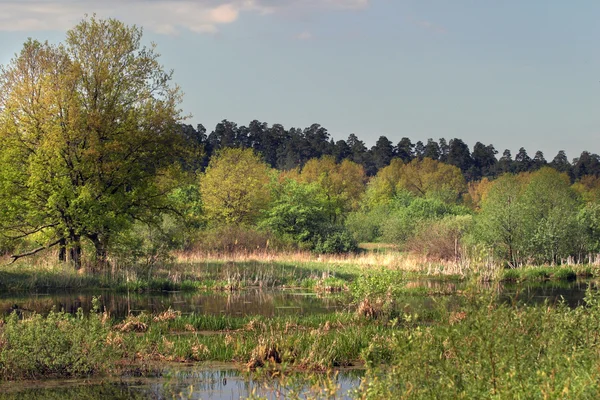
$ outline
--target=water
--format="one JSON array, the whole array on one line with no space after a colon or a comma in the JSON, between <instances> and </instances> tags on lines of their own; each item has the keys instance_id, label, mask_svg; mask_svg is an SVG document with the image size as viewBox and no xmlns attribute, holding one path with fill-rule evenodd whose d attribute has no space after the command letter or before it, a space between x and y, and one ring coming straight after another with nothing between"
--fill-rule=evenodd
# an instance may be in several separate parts
<instances>
[{"instance_id":1,"label":"water","mask_svg":"<svg viewBox=\"0 0 600 400\"><path fill-rule=\"evenodd\" d=\"M100 381L64 380L56 381L16 382L0 385L0 400L25 399L66 399L198 399L224 400L246 398L251 396L270 399L286 399L292 393L301 393L312 398L323 393L324 384L320 389L316 389L313 381L306 379L306 375L294 375L283 384L276 379L266 379L255 380L237 370L216 365L209 368L195 367L168 369L162 378L124 379L106 382ZM351 390L359 385L362 374L361 370L343 370L329 377L337 389L336 399L349 399ZM314 379L322 379L323 374L317 374Z\"/></svg>"},{"instance_id":2,"label":"water","mask_svg":"<svg viewBox=\"0 0 600 400\"><path fill-rule=\"evenodd\" d=\"M343 310L348 304L339 296L319 296L314 293L294 290L246 290L237 292L222 292L192 293L172 292L141 294L114 293L105 291L79 293L7 294L0 295L0 315L8 315L15 309L24 314L34 312L46 314L53 308L57 311L63 310L69 313L76 313L78 308L82 308L84 312L90 312L93 297L99 297L101 309L106 308L114 318L121 319L130 314L149 313L159 313L171 308L184 314L193 312L199 314L241 316L260 315L269 317L287 315L306 315L328 313Z\"/></svg>"},{"instance_id":3,"label":"water","mask_svg":"<svg viewBox=\"0 0 600 400\"><path fill-rule=\"evenodd\" d=\"M90 291L82 293L76 293L0 294L0 316L9 314L15 310L25 315L34 312L46 315L52 308L74 314L80 307L87 313L92 307L92 298L99 297L101 309L109 311L113 318L122 319L130 314L149 313L159 313L171 308L184 314L194 313L213 315L245 316L258 315L269 317L292 315L305 315L330 313L349 309L349 300L344 294L320 296L314 293L298 290L259 290L250 289L237 292L217 292L195 293L171 292L141 294L137 293L116 293L108 291ZM499 291L501 301L510 303L537 304L548 301L551 305L563 300L570 306L574 307L583 303L586 290L591 283L595 288L595 282L586 280L579 280L568 282L528 282L521 284L501 284L494 289ZM439 295L452 296L465 288L465 283L434 280L421 280L407 283L409 287L423 286L437 295L432 297L422 296L404 296L398 304L410 304L412 309L431 308Z\"/></svg>"}]
</instances>

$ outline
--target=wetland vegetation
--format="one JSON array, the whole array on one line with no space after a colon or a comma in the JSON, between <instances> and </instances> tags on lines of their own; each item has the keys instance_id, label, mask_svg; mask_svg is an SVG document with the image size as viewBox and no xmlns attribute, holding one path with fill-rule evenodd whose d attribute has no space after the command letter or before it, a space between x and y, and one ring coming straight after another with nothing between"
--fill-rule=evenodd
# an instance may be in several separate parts
<instances>
[{"instance_id":1,"label":"wetland vegetation","mask_svg":"<svg viewBox=\"0 0 600 400\"><path fill-rule=\"evenodd\" d=\"M0 379L1 398L54 396L131 398L147 396L160 384L156 397L184 396L183 383L210 387L221 369L235 370L218 376L249 384L239 396L394 398L598 398L600 301L595 284L600 270L600 157L586 152L570 164L563 151L548 164L540 153L530 160L523 148L515 160L507 152L497 161L494 146L477 143L472 151L459 139L413 143L405 137L395 146L383 136L370 151L355 135L336 143L318 123L304 130L254 121L245 128L224 120L207 136L204 128L185 125L179 109L181 94L153 47L142 47L142 30L113 19L101 20L92 15L73 28L60 46L29 39L19 54L1 70L0 95ZM27 388L45 382L75 382L71 388ZM135 389L135 378L146 383ZM192 389L184 395L202 396Z\"/></svg>"}]
</instances>

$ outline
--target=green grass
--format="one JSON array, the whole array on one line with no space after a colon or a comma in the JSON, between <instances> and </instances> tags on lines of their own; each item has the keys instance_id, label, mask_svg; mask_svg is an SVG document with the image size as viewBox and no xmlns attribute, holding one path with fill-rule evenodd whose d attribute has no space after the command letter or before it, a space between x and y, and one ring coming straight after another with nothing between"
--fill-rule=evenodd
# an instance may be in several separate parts
<instances>
[{"instance_id":1,"label":"green grass","mask_svg":"<svg viewBox=\"0 0 600 400\"><path fill-rule=\"evenodd\" d=\"M506 269L502 272L501 279L503 281L512 281L516 282L535 281L553 280L564 281L571 281L577 279L578 276L583 278L597 275L596 274L596 269L589 266L578 266L574 267L570 266L525 266L525 267L510 269Z\"/></svg>"}]
</instances>

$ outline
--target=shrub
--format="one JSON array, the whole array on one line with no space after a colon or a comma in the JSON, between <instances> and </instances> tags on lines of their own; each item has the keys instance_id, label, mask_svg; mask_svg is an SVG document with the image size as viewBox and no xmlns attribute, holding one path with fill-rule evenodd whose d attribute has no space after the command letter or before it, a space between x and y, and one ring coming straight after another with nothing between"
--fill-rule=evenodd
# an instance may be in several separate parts
<instances>
[{"instance_id":1,"label":"shrub","mask_svg":"<svg viewBox=\"0 0 600 400\"><path fill-rule=\"evenodd\" d=\"M318 253L324 253L331 254L353 252L358 249L358 245L356 241L349 231L343 227L339 226L331 226L323 233L319 235L312 250Z\"/></svg>"},{"instance_id":2,"label":"shrub","mask_svg":"<svg viewBox=\"0 0 600 400\"><path fill-rule=\"evenodd\" d=\"M457 260L462 257L461 240L463 236L470 228L472 224L472 218L469 214L459 216L448 216L441 220L431 221L424 224L419 227L414 235L408 239L405 245L405 249L411 252L423 255L432 260Z\"/></svg>"},{"instance_id":3,"label":"shrub","mask_svg":"<svg viewBox=\"0 0 600 400\"><path fill-rule=\"evenodd\" d=\"M84 318L81 308L75 317L63 312L52 312L46 317L37 314L29 319L20 321L15 312L7 318L0 336L0 377L7 379L49 377L69 377L88 376L106 369L115 354L114 349L106 344L108 329L101 321L100 315L93 315L88 318Z\"/></svg>"},{"instance_id":4,"label":"shrub","mask_svg":"<svg viewBox=\"0 0 600 400\"><path fill-rule=\"evenodd\" d=\"M269 232L241 226L228 225L215 228L201 232L198 239L193 246L196 251L205 252L233 253L272 249L284 249L290 247L289 243L279 239Z\"/></svg>"}]
</instances>

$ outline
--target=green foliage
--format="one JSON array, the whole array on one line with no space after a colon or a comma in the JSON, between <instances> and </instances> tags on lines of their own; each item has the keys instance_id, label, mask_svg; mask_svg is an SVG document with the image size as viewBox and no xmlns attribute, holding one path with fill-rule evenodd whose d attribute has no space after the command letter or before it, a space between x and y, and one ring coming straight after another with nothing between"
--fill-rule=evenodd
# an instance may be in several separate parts
<instances>
[{"instance_id":1,"label":"green foliage","mask_svg":"<svg viewBox=\"0 0 600 400\"><path fill-rule=\"evenodd\" d=\"M369 273L361 274L351 286L351 293L355 302L359 302L367 298L371 299L382 298L386 298L395 299L404 291L407 280L404 273L400 271L391 270L386 268L382 268L378 270L369 271Z\"/></svg>"},{"instance_id":2,"label":"green foliage","mask_svg":"<svg viewBox=\"0 0 600 400\"><path fill-rule=\"evenodd\" d=\"M588 203L578 212L577 219L580 228L584 233L584 242L585 240L584 249L590 252L599 253L600 251L600 203Z\"/></svg>"},{"instance_id":3,"label":"green foliage","mask_svg":"<svg viewBox=\"0 0 600 400\"><path fill-rule=\"evenodd\" d=\"M214 226L227 225L251 224L255 223L261 212L268 206L270 194L269 188L270 176L270 169L252 149L226 148L212 157L206 170L200 177L200 189L205 215L208 222Z\"/></svg>"},{"instance_id":4,"label":"green foliage","mask_svg":"<svg viewBox=\"0 0 600 400\"><path fill-rule=\"evenodd\" d=\"M387 219L389 218L390 210L390 206L386 204L373 207L367 211L363 210L350 213L346 219L345 225L359 243L374 242L378 240L382 235L382 227Z\"/></svg>"},{"instance_id":5,"label":"green foliage","mask_svg":"<svg viewBox=\"0 0 600 400\"><path fill-rule=\"evenodd\" d=\"M354 252L358 249L358 244L350 232L342 226L333 225L325 229L321 229L316 240L313 250L318 253L326 253L330 254Z\"/></svg>"},{"instance_id":6,"label":"green foliage","mask_svg":"<svg viewBox=\"0 0 600 400\"><path fill-rule=\"evenodd\" d=\"M383 223L381 240L391 243L404 244L416 231L418 226L428 222L441 219L446 216L457 215L465 215L471 212L465 207L449 204L436 198L422 197L416 197L405 192L401 192L399 196L395 198L391 204L392 209L391 214L387 220Z\"/></svg>"},{"instance_id":7,"label":"green foliage","mask_svg":"<svg viewBox=\"0 0 600 400\"><path fill-rule=\"evenodd\" d=\"M109 328L102 323L100 317L92 314L89 318L84 318L83 313L80 309L76 316L72 316L63 312L52 312L46 317L35 315L30 319L21 322L15 312L7 319L0 333L0 378L7 379L26 378L33 379L43 377L82 377L104 372L110 366L118 354L115 349L105 343Z\"/></svg>"},{"instance_id":8,"label":"green foliage","mask_svg":"<svg viewBox=\"0 0 600 400\"><path fill-rule=\"evenodd\" d=\"M506 174L495 181L482 205L482 210L477 219L476 237L494 249L496 254L513 266L529 263L560 263L561 260L578 253L588 245L592 245L594 239L588 240L582 230L593 236L593 230L581 229L581 225L593 224L591 216L584 210L577 215L579 206L577 195L570 186L568 177L550 168L542 168L527 178Z\"/></svg>"},{"instance_id":9,"label":"green foliage","mask_svg":"<svg viewBox=\"0 0 600 400\"><path fill-rule=\"evenodd\" d=\"M332 200L318 183L300 183L292 179L287 179L281 184L275 184L273 191L273 200L270 208L265 213L260 225L269 230L279 237L297 244L303 248L308 248L321 253L337 253L353 251L357 250L357 243L349 232L342 226L335 224L337 213L336 200Z\"/></svg>"},{"instance_id":10,"label":"green foliage","mask_svg":"<svg viewBox=\"0 0 600 400\"><path fill-rule=\"evenodd\" d=\"M0 139L3 145L0 151L0 228L6 236L27 236L40 232L47 235L41 244L50 245L63 238L74 249L73 260L79 267L81 239L87 238L95 245L97 254L104 258L112 236L131 225L136 220L152 221L166 205L166 193L177 184L177 168L171 168L182 151L176 125L180 117L179 111L180 91L171 82L171 74L164 71L153 48L142 47L142 31L113 19L102 20L90 16L70 30L63 45L54 46L29 39L22 50L2 71L0 79Z\"/></svg>"},{"instance_id":11,"label":"green foliage","mask_svg":"<svg viewBox=\"0 0 600 400\"><path fill-rule=\"evenodd\" d=\"M597 363L598 357L595 351L590 351L598 346L598 336L589 334L597 329L599 313L597 294L588 293L586 297L587 306L571 310L564 305L515 308L495 303L488 295L473 299L460 310L447 309L447 304L440 304L441 319L434 325L396 331L388 337L374 340L369 352L363 352L370 362L379 354L386 362L386 367L370 367L356 397L371 399L386 398L445 399L468 398L596 398L599 394Z\"/></svg>"},{"instance_id":12,"label":"green foliage","mask_svg":"<svg viewBox=\"0 0 600 400\"><path fill-rule=\"evenodd\" d=\"M473 217L470 215L448 215L441 219L437 220L424 221L416 230L412 237L408 239L405 247L408 251L425 256L430 260L451 260L455 261L460 259L464 256L462 246L462 240L464 235L471 230L473 223Z\"/></svg>"},{"instance_id":13,"label":"green foliage","mask_svg":"<svg viewBox=\"0 0 600 400\"><path fill-rule=\"evenodd\" d=\"M330 204L326 195L321 187L317 183L304 184L288 178L281 185L277 185L274 190L272 205L266 212L261 224L277 235L284 237L289 237L295 242L299 243L312 241L320 232L323 225L329 223L332 219Z\"/></svg>"},{"instance_id":14,"label":"green foliage","mask_svg":"<svg viewBox=\"0 0 600 400\"><path fill-rule=\"evenodd\" d=\"M148 225L141 223L135 224L129 229L120 233L114 240L110 249L114 261L121 267L136 266L140 266L147 269L151 268L159 263L166 263L170 261L172 250L183 247L184 234L178 220L173 217L165 217L160 225Z\"/></svg>"},{"instance_id":15,"label":"green foliage","mask_svg":"<svg viewBox=\"0 0 600 400\"><path fill-rule=\"evenodd\" d=\"M579 205L576 194L570 186L569 178L553 169L545 167L531 175L531 180L523 194L522 202L524 221L524 233L526 240L526 256L531 257L538 262L557 263L563 258L574 253L578 227L576 219L577 210Z\"/></svg>"}]
</instances>

